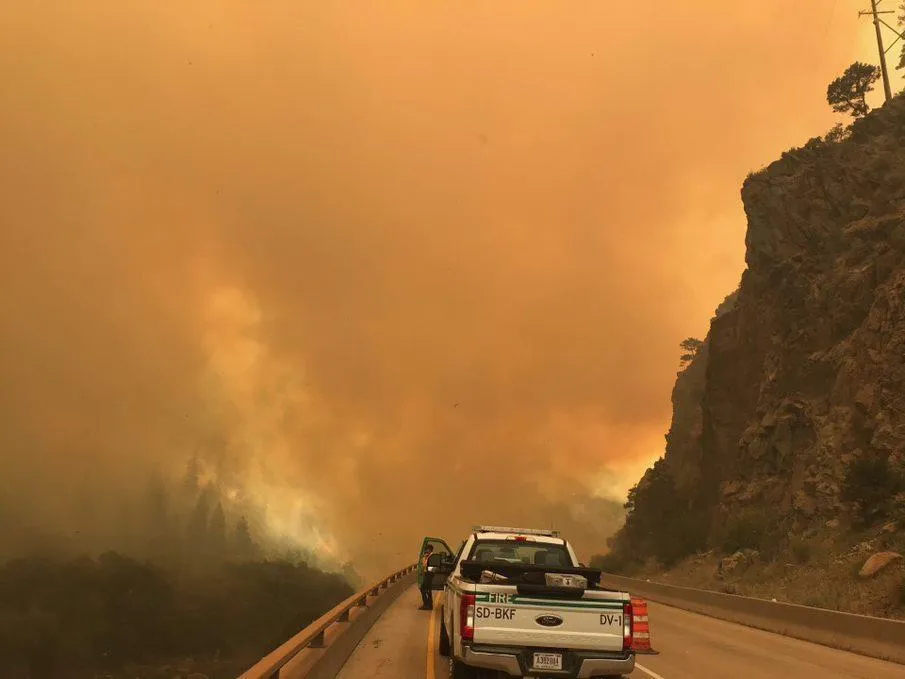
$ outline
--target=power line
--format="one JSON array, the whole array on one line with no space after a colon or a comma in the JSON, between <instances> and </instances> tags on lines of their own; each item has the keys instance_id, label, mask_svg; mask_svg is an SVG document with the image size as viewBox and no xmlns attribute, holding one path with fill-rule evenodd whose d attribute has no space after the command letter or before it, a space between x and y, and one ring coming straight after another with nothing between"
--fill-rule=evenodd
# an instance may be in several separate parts
<instances>
[{"instance_id":1,"label":"power line","mask_svg":"<svg viewBox=\"0 0 905 679\"><path fill-rule=\"evenodd\" d=\"M900 40L905 40L905 36L896 29L881 18L880 14L895 14L895 10L879 10L878 7L884 0L871 0L871 11L859 11L859 16L871 15L874 23L876 34L886 101L888 101L892 98L890 82L886 58L886 53ZM888 47L884 49L883 36L881 28L881 24L894 33L897 37Z\"/></svg>"}]
</instances>

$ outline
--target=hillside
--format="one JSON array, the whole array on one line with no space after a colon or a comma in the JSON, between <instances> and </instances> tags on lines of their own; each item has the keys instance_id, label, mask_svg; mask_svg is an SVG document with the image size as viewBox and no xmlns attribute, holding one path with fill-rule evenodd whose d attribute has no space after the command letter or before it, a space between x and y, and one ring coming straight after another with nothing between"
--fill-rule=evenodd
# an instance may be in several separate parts
<instances>
[{"instance_id":1,"label":"hillside","mask_svg":"<svg viewBox=\"0 0 905 679\"><path fill-rule=\"evenodd\" d=\"M214 564L189 572L108 552L96 558L85 556L69 559L38 557L16 559L0 565L0 675L6 679L79 679L102 676L111 679L170 679L189 676L225 679L239 673L352 593L351 587L340 575L324 573L305 564L286 561L237 561Z\"/></svg>"},{"instance_id":2,"label":"hillside","mask_svg":"<svg viewBox=\"0 0 905 679\"><path fill-rule=\"evenodd\" d=\"M738 291L713 319L702 350L678 377L673 395L674 413L665 454L630 493L626 525L611 541L604 567L695 585L876 614L902 615L905 595L902 559L896 559L876 577L858 577L856 573L874 552L905 550L905 99L902 95L857 122L843 138L814 139L746 179L741 193L748 221L745 270Z\"/></svg>"},{"instance_id":3,"label":"hillside","mask_svg":"<svg viewBox=\"0 0 905 679\"><path fill-rule=\"evenodd\" d=\"M261 524L259 506L229 491L225 482L196 457L189 460L183 478L152 476L145 493L129 499L110 534L88 524L74 535L40 533L22 525L4 533L7 524L0 520L0 577L0 677L7 679L64 679L102 676L112 679L207 677L214 679L232 678L352 593L361 581L349 563L342 569L329 556L298 548L290 541L275 539ZM105 536L111 549L99 551L95 544Z\"/></svg>"}]
</instances>

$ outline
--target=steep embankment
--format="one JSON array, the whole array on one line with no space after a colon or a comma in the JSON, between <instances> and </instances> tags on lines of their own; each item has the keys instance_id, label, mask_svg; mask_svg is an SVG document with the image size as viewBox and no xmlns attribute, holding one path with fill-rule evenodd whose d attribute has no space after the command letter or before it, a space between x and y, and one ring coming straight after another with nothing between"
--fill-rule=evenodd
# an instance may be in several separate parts
<instances>
[{"instance_id":1,"label":"steep embankment","mask_svg":"<svg viewBox=\"0 0 905 679\"><path fill-rule=\"evenodd\" d=\"M848 138L838 142L812 141L747 179L741 192L748 219L746 269L735 299L714 317L704 348L679 377L673 396L674 414L665 457L649 471L630 495L627 524L612 542L607 566L628 570L659 571L652 561L674 567L670 579L845 609L895 614L905 602L901 558L869 582L854 575L873 551L905 549L905 149L905 97L901 96L854 125Z\"/></svg>"}]
</instances>

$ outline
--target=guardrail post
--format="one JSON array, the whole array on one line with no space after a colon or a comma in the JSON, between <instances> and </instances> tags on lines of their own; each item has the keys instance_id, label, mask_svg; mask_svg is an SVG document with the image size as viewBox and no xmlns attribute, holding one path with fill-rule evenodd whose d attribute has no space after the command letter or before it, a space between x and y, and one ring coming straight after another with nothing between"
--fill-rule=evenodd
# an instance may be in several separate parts
<instances>
[{"instance_id":1,"label":"guardrail post","mask_svg":"<svg viewBox=\"0 0 905 679\"><path fill-rule=\"evenodd\" d=\"M325 648L325 643L324 632L322 631L313 638L308 645L309 648Z\"/></svg>"}]
</instances>

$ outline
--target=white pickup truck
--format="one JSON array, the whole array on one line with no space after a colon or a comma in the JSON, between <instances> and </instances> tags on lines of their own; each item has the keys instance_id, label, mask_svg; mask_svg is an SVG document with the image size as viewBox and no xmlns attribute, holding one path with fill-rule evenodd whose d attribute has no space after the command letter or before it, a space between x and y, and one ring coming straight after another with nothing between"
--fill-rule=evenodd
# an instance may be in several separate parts
<instances>
[{"instance_id":1,"label":"white pickup truck","mask_svg":"<svg viewBox=\"0 0 905 679\"><path fill-rule=\"evenodd\" d=\"M429 571L447 576L443 592L439 652L449 657L451 679L484 679L507 677L555 677L585 679L621 676L633 672L635 661L632 645L632 612L630 594L599 587L600 571L581 566L570 544L553 531L488 526L475 528L455 556L437 554L428 561Z\"/></svg>"}]
</instances>

